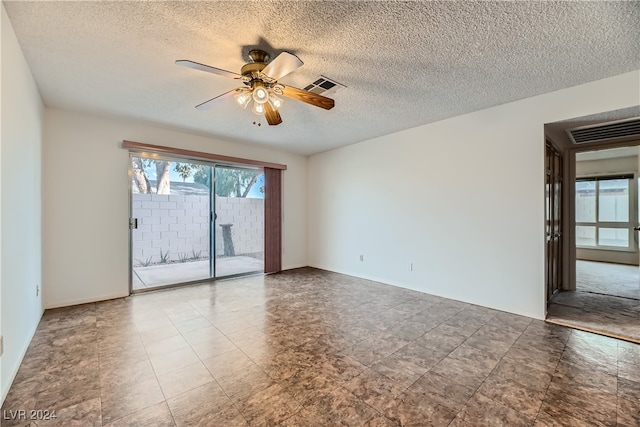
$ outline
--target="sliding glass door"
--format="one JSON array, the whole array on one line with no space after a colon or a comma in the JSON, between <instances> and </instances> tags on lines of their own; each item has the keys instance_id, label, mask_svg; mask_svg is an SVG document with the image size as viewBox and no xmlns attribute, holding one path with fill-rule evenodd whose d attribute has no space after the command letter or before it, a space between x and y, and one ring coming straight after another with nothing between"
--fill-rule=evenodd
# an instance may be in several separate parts
<instances>
[{"instance_id":1,"label":"sliding glass door","mask_svg":"<svg viewBox=\"0 0 640 427\"><path fill-rule=\"evenodd\" d=\"M133 292L227 276L259 272L263 271L263 258L264 214L263 191L264 179L261 169L239 168L176 158L147 157L131 154L131 211L130 218L131 288Z\"/></svg>"},{"instance_id":2,"label":"sliding glass door","mask_svg":"<svg viewBox=\"0 0 640 427\"><path fill-rule=\"evenodd\" d=\"M222 277L259 271L264 271L264 175L261 170L223 166L215 166L215 258L216 262L215 277Z\"/></svg>"}]
</instances>

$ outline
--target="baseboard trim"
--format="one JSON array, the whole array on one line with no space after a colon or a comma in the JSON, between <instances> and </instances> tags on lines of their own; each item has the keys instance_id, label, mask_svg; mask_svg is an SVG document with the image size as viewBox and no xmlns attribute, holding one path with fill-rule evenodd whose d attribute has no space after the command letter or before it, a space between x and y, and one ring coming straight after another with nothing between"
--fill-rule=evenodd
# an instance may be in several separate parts
<instances>
[{"instance_id":1,"label":"baseboard trim","mask_svg":"<svg viewBox=\"0 0 640 427\"><path fill-rule=\"evenodd\" d=\"M104 301L121 298L128 297L129 293L128 292L124 293L120 292L121 293L110 294L97 297L90 298L86 298L75 300L60 302L51 303L46 305L44 309L52 309L84 304Z\"/></svg>"},{"instance_id":2,"label":"baseboard trim","mask_svg":"<svg viewBox=\"0 0 640 427\"><path fill-rule=\"evenodd\" d=\"M282 271L297 269L302 268L309 267L309 265L305 264L296 264L292 265L284 266L282 269Z\"/></svg>"}]
</instances>

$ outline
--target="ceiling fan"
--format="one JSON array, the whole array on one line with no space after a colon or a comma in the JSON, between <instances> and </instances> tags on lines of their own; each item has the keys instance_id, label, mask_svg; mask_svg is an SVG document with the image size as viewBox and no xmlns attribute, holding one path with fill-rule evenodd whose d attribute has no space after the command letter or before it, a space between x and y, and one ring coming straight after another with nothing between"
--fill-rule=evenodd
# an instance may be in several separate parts
<instances>
[{"instance_id":1,"label":"ceiling fan","mask_svg":"<svg viewBox=\"0 0 640 427\"><path fill-rule=\"evenodd\" d=\"M328 110L334 107L334 100L311 92L282 84L277 81L304 64L297 56L284 51L269 63L269 54L261 50L255 49L248 52L252 62L246 63L241 69L240 74L188 60L177 60L175 64L243 81L244 85L215 97L196 106L197 110L208 110L224 99L233 96L240 106L245 108L253 102L252 111L258 115L264 115L269 125L277 125L283 122L278 111L283 102L278 95L297 100Z\"/></svg>"}]
</instances>

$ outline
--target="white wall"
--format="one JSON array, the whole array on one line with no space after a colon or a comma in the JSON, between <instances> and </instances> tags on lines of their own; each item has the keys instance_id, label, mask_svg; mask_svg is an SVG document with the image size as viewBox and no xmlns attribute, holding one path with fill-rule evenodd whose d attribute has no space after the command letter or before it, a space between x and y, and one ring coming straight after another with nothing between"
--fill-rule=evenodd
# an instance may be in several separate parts
<instances>
[{"instance_id":1,"label":"white wall","mask_svg":"<svg viewBox=\"0 0 640 427\"><path fill-rule=\"evenodd\" d=\"M0 358L0 403L3 402L36 328L43 313L42 294L36 295L36 286L41 286L41 161L42 127L43 104L3 5L1 15L1 102L0 187L0 303L1 311L0 330L4 338L4 353Z\"/></svg>"},{"instance_id":2,"label":"white wall","mask_svg":"<svg viewBox=\"0 0 640 427\"><path fill-rule=\"evenodd\" d=\"M602 175L624 173L634 173L638 171L638 156L628 156L624 157L592 160L576 161L576 177L581 177Z\"/></svg>"},{"instance_id":3,"label":"white wall","mask_svg":"<svg viewBox=\"0 0 640 427\"><path fill-rule=\"evenodd\" d=\"M537 318L543 318L545 313L544 284L544 123L618 109L640 104L640 72L636 71L615 77L519 101L415 128L312 156L309 160L309 265ZM364 254L364 262L359 261L359 254ZM407 267L412 261L413 272Z\"/></svg>"},{"instance_id":4,"label":"white wall","mask_svg":"<svg viewBox=\"0 0 640 427\"><path fill-rule=\"evenodd\" d=\"M43 154L43 233L43 265L45 306L49 308L124 296L128 294L129 255L128 226L129 208L128 151L121 148L122 139L284 164L289 167L284 173L283 269L307 266L306 209L306 157L179 132L133 121L102 117L56 109L46 108L45 113L45 132ZM87 245L86 234L92 235L91 251L80 250Z\"/></svg>"}]
</instances>

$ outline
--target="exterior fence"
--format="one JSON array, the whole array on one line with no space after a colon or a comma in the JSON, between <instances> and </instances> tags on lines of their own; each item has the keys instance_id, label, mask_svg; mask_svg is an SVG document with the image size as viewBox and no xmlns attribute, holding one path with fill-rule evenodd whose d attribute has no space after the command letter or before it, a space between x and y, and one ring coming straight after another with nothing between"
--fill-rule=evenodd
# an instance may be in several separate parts
<instances>
[{"instance_id":1,"label":"exterior fence","mask_svg":"<svg viewBox=\"0 0 640 427\"><path fill-rule=\"evenodd\" d=\"M133 231L133 243L132 247L134 266L180 261L195 260L209 257L209 228L210 208L209 197L202 195L162 195L133 193L133 217L138 219L138 229ZM255 256L263 253L264 220L264 199L254 198L216 197L216 256L244 255ZM224 225L231 233L223 237L223 228L219 225ZM229 244L233 244L233 254L230 250Z\"/></svg>"}]
</instances>

